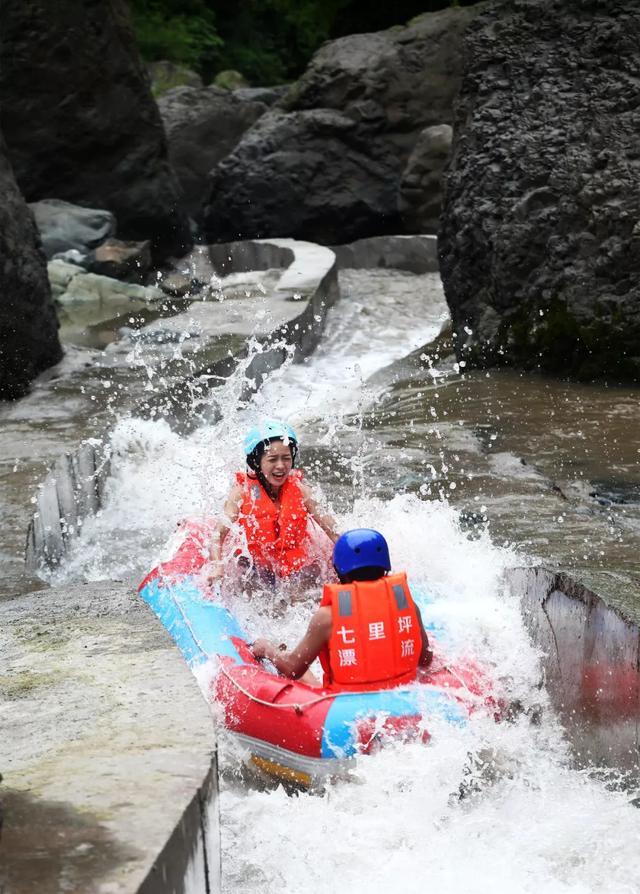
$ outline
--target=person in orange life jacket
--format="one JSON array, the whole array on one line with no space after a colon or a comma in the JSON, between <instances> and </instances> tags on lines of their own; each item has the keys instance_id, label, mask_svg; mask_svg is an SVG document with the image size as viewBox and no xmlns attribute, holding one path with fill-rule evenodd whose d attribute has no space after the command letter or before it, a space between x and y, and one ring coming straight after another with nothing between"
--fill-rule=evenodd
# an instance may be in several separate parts
<instances>
[{"instance_id":1,"label":"person in orange life jacket","mask_svg":"<svg viewBox=\"0 0 640 894\"><path fill-rule=\"evenodd\" d=\"M303 677L315 659L319 657L324 673L323 688L360 691L392 687L415 680L419 666L428 667L433 657L419 611L412 598L404 573L390 575L391 565L386 539L378 532L370 529L355 529L345 533L336 542L333 555L335 569L341 583L325 585L321 605L313 616L305 636L293 650L287 652L264 639L258 639L251 646L254 657L270 659L280 674L295 679Z\"/></svg>"},{"instance_id":2,"label":"person in orange life jacket","mask_svg":"<svg viewBox=\"0 0 640 894\"><path fill-rule=\"evenodd\" d=\"M334 520L319 507L300 471L294 469L298 448L298 439L293 429L284 423L267 420L249 431L243 440L248 472L239 473L224 505L224 517L214 528L210 548L209 582L214 583L223 577L222 545L232 526L237 523L244 529L249 557L240 557L239 563L250 566L259 583L273 586L279 578L308 578L310 582L318 578L319 568L309 555L308 522L312 519L333 543L337 538Z\"/></svg>"}]
</instances>

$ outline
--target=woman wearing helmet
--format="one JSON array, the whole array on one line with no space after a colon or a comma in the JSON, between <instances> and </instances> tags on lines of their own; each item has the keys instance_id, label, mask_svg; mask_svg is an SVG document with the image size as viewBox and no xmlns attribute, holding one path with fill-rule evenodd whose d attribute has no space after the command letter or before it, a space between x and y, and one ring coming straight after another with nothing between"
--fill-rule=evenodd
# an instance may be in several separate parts
<instances>
[{"instance_id":1,"label":"woman wearing helmet","mask_svg":"<svg viewBox=\"0 0 640 894\"><path fill-rule=\"evenodd\" d=\"M345 533L336 542L333 553L334 567L341 583L325 585L320 607L313 615L306 634L295 649L285 653L265 639L256 640L251 647L255 657L270 659L280 674L297 679L304 676L315 659L319 657L324 673L323 687L330 690L367 691L395 687L415 680L419 666L427 667L433 659L418 607L414 604L404 572L392 574L388 546L383 535L373 529L355 529Z\"/></svg>"},{"instance_id":2,"label":"woman wearing helmet","mask_svg":"<svg viewBox=\"0 0 640 894\"><path fill-rule=\"evenodd\" d=\"M294 430L285 423L266 419L248 432L243 441L248 471L236 473L236 480L224 505L225 520L219 522L214 529L210 551L211 567L209 579L213 582L220 579L225 571L222 557L223 543L232 526L240 526L244 535L246 550L236 549L236 557L240 565L251 570L261 583L273 585L280 579L297 579L299 575L312 579L320 573L319 552L328 553L337 536L334 520L320 509L304 479L302 472L294 468L298 450L298 439ZM324 542L319 550L312 547L322 538Z\"/></svg>"}]
</instances>

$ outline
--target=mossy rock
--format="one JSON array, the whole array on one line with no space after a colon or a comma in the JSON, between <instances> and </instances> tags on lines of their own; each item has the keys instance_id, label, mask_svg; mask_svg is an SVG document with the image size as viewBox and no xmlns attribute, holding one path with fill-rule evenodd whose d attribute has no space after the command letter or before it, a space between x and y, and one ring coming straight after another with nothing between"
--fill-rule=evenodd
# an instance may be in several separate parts
<instances>
[{"instance_id":1,"label":"mossy rock","mask_svg":"<svg viewBox=\"0 0 640 894\"><path fill-rule=\"evenodd\" d=\"M213 82L215 86L231 91L236 89L245 88L250 86L248 82L240 72L233 70L224 70L217 74Z\"/></svg>"},{"instance_id":2,"label":"mossy rock","mask_svg":"<svg viewBox=\"0 0 640 894\"><path fill-rule=\"evenodd\" d=\"M157 97L178 86L188 86L203 87L203 82L199 75L186 67L165 60L150 63L147 67L151 83L152 94Z\"/></svg>"},{"instance_id":3,"label":"mossy rock","mask_svg":"<svg viewBox=\"0 0 640 894\"><path fill-rule=\"evenodd\" d=\"M549 302L542 318L536 308L520 307L503 319L496 335L490 342L474 343L458 351L470 366L478 367L514 365L523 369L535 369L582 381L602 379L618 382L640 380L640 368L637 345L640 341L640 334L634 326L624 324L619 311L587 320L580 320L573 315L563 300L556 298Z\"/></svg>"}]
</instances>

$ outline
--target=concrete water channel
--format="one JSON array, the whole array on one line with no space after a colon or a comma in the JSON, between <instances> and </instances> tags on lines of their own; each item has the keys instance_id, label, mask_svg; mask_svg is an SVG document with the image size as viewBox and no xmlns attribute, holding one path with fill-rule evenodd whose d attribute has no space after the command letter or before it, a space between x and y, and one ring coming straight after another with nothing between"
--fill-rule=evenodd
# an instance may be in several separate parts
<instances>
[{"instance_id":1,"label":"concrete water channel","mask_svg":"<svg viewBox=\"0 0 640 894\"><path fill-rule=\"evenodd\" d=\"M220 863L215 740L211 713L197 685L166 632L128 586L113 582L6 596L1 605L3 732L0 757L6 818L0 879L3 891L20 894L36 890L98 892L199 892L220 890ZM313 350L320 336L326 310L339 298L334 254L321 246L278 240L197 250L181 271L219 287L215 300L201 300L177 315L148 322L135 335L160 345L188 339L188 372L194 379L223 377L246 356L249 337L263 347L246 365L247 387L258 387L261 378L293 352L301 357ZM182 352L159 361L165 387L153 406L144 397L144 386L130 384L98 414L102 428L70 454L59 455L37 493L27 544L27 567L34 571L42 565L60 562L86 517L100 509L103 482L108 473L107 426L111 412L122 413L137 405L153 415L179 405L187 419L194 407L185 406L187 395L197 404L198 387L186 388ZM233 275L234 297L220 290L218 273ZM276 276L251 275L242 282L239 274L281 269ZM107 365L110 387L117 363ZM34 579L26 575L21 589L30 589ZM81 394L88 389L85 381L75 384ZM87 415L81 415L79 430L87 425ZM143 382L151 370L144 364ZM16 502L16 480L10 484Z\"/></svg>"},{"instance_id":2,"label":"concrete water channel","mask_svg":"<svg viewBox=\"0 0 640 894\"><path fill-rule=\"evenodd\" d=\"M200 248L176 273L200 283L206 294L122 330L123 318L115 320L120 333L103 354L79 355L73 375L45 378L23 404L2 409L0 432L6 474L2 478L10 524L3 548L9 554L0 617L2 645L3 743L0 750L4 810L2 890L14 894L35 890L105 892L217 891L220 883L216 751L211 713L167 634L126 585L112 582L46 589L35 571L43 564L62 562L85 519L100 510L104 483L109 473L108 431L112 421L129 412L166 417L180 431L209 420L217 405L201 397L243 363L243 387L250 391L292 354L301 360L321 341L326 311L339 299L339 268L394 268L420 273L438 270L435 241L425 236L369 239L336 250L279 240ZM539 527L534 551L550 570L532 565L509 573L509 586L518 596L533 639L543 649L547 684L581 762L621 767L637 777L640 704L638 610L632 591L637 570L632 549L614 551L591 568L573 566L582 580L599 583L623 615L566 573L567 555ZM465 511L470 535L489 518L499 536L532 541L536 526L522 520L522 502L540 506L556 526L558 513L575 541L601 519L564 481L558 484L545 461L545 448L525 458L515 435L497 459L486 446L503 437L499 420L455 402L469 382L448 356L442 340L389 368L389 400L361 419L396 457L393 482L380 467L381 486L396 487L399 474L410 492L417 465L425 460L420 426L437 429L440 446L427 457L433 469L433 500L446 485L448 499ZM22 572L22 544L31 510L24 493L40 479L27 545L29 573ZM615 530L632 532L638 516L631 501ZM575 498L575 526L567 510L565 490ZM362 458L375 471L379 448ZM475 388L476 408L486 398ZM505 512L505 495L510 494L512 508ZM54 392L69 402L56 406Z\"/></svg>"}]
</instances>

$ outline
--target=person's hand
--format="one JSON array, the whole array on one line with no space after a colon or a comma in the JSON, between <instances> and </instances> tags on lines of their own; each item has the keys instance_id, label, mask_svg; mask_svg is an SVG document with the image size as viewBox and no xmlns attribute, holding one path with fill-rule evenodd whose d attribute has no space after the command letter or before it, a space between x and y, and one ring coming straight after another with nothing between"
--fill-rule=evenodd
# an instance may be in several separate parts
<instances>
[{"instance_id":1,"label":"person's hand","mask_svg":"<svg viewBox=\"0 0 640 894\"><path fill-rule=\"evenodd\" d=\"M249 646L255 658L260 659L266 658L274 652L274 648L268 640L264 639L257 639Z\"/></svg>"}]
</instances>

